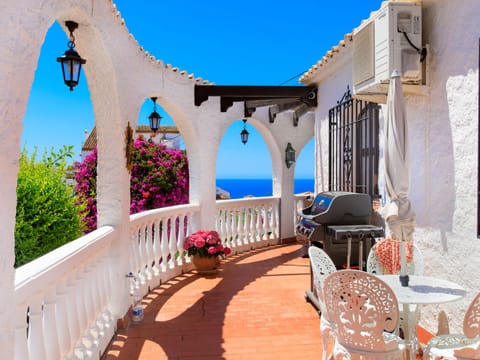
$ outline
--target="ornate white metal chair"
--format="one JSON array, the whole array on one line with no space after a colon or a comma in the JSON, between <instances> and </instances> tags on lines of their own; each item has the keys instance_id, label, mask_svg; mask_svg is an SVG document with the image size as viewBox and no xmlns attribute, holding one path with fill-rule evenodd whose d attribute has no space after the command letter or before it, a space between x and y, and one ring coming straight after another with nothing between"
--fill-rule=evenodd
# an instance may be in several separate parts
<instances>
[{"instance_id":1,"label":"ornate white metal chair","mask_svg":"<svg viewBox=\"0 0 480 360\"><path fill-rule=\"evenodd\" d=\"M330 338L334 338L334 324L328 318L325 307L323 291L323 286L325 278L330 274L336 271L336 267L332 260L325 251L320 248L311 245L308 250L313 276L314 291L318 300L319 310L321 314L320 325L320 331L323 341L323 352L322 359L326 360L330 358L328 351L328 342Z\"/></svg>"},{"instance_id":2,"label":"ornate white metal chair","mask_svg":"<svg viewBox=\"0 0 480 360\"><path fill-rule=\"evenodd\" d=\"M393 333L397 328L399 319L398 304L396 297L391 288L384 282L374 275L356 270L339 270L326 277L324 284L324 294L326 309L328 316L336 324L336 339L333 352L335 359L380 359L384 360L403 359L405 355L405 346L403 340Z\"/></svg>"},{"instance_id":3,"label":"ornate white metal chair","mask_svg":"<svg viewBox=\"0 0 480 360\"><path fill-rule=\"evenodd\" d=\"M465 360L480 359L480 293L478 293L471 302L464 316L463 329L463 334L449 334L436 336L431 339L424 351L423 360L434 360L441 359L450 360L457 359Z\"/></svg>"}]
</instances>

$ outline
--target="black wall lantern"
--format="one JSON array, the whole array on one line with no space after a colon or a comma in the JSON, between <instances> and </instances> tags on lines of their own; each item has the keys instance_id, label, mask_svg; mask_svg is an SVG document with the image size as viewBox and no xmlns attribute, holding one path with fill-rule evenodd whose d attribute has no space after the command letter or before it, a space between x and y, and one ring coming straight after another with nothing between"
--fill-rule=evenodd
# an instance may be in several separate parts
<instances>
[{"instance_id":1,"label":"black wall lantern","mask_svg":"<svg viewBox=\"0 0 480 360\"><path fill-rule=\"evenodd\" d=\"M245 144L248 142L249 133L246 129L246 123L247 119L243 119L242 121L244 122L244 127L240 134L242 143Z\"/></svg>"},{"instance_id":2,"label":"black wall lantern","mask_svg":"<svg viewBox=\"0 0 480 360\"><path fill-rule=\"evenodd\" d=\"M155 132L159 129L160 125L160 122L162 118L158 112L156 110L156 103L157 97L151 97L151 101L152 100L154 104L154 108L152 113L148 116L149 120L150 127L153 132Z\"/></svg>"},{"instance_id":3,"label":"black wall lantern","mask_svg":"<svg viewBox=\"0 0 480 360\"><path fill-rule=\"evenodd\" d=\"M63 78L65 83L70 89L70 91L73 91L73 88L78 85L82 64L86 64L86 60L80 57L80 56L75 50L75 39L73 34L74 30L78 27L78 23L71 21L66 21L65 24L69 30L70 34L70 40L67 45L69 48L63 55L57 58L57 61L61 63Z\"/></svg>"},{"instance_id":4,"label":"black wall lantern","mask_svg":"<svg viewBox=\"0 0 480 360\"><path fill-rule=\"evenodd\" d=\"M295 162L295 150L292 146L290 142L289 142L285 150L285 160L287 168L290 168Z\"/></svg>"}]
</instances>

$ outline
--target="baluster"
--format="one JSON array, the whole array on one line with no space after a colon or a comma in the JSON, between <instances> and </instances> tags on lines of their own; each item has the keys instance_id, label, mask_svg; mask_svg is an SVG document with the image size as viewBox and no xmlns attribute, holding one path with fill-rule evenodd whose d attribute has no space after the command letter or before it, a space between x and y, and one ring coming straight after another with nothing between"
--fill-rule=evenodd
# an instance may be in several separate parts
<instances>
[{"instance_id":1,"label":"baluster","mask_svg":"<svg viewBox=\"0 0 480 360\"><path fill-rule=\"evenodd\" d=\"M98 353L99 349L99 329L96 322L96 318L97 308L94 299L94 295L93 290L95 286L94 282L95 266L91 262L85 270L84 291L87 325L87 329L85 333L86 337L90 343L90 353L94 354Z\"/></svg>"},{"instance_id":2,"label":"baluster","mask_svg":"<svg viewBox=\"0 0 480 360\"><path fill-rule=\"evenodd\" d=\"M94 346L92 337L88 333L88 329L89 325L88 320L89 316L86 301L86 293L87 289L86 282L87 284L86 277L84 271L79 270L77 273L75 288L76 288L77 306L75 310L77 314L80 331L80 335L79 340L77 343L77 349L82 352L85 356L90 357Z\"/></svg>"},{"instance_id":3,"label":"baluster","mask_svg":"<svg viewBox=\"0 0 480 360\"><path fill-rule=\"evenodd\" d=\"M132 254L131 258L133 263L134 264L130 264L133 266L133 271L134 275L138 277L140 276L141 266L141 259L139 241L139 230L140 229L136 228L132 231L131 238L131 246L130 246Z\"/></svg>"},{"instance_id":4,"label":"baluster","mask_svg":"<svg viewBox=\"0 0 480 360\"><path fill-rule=\"evenodd\" d=\"M170 225L170 235L168 243L169 247L169 260L168 264L170 269L174 269L175 267L175 258L177 250L177 222L178 216L174 216L169 219Z\"/></svg>"},{"instance_id":5,"label":"baluster","mask_svg":"<svg viewBox=\"0 0 480 360\"><path fill-rule=\"evenodd\" d=\"M160 245L161 243L161 256L162 260L161 265L162 272L166 272L167 271L168 259L168 253L169 249L168 247L169 229L169 224L168 219L162 219L162 235Z\"/></svg>"},{"instance_id":6,"label":"baluster","mask_svg":"<svg viewBox=\"0 0 480 360\"><path fill-rule=\"evenodd\" d=\"M140 270L141 268L139 275L140 284L145 284L147 279L148 279L148 271L146 267L147 262L146 245L146 229L144 224L143 223L139 230L139 242L140 264Z\"/></svg>"},{"instance_id":7,"label":"baluster","mask_svg":"<svg viewBox=\"0 0 480 360\"><path fill-rule=\"evenodd\" d=\"M29 331L27 321L28 307L25 303L21 303L16 305L15 310L15 359L29 359L28 350L28 341L27 332Z\"/></svg>"},{"instance_id":8,"label":"baluster","mask_svg":"<svg viewBox=\"0 0 480 360\"><path fill-rule=\"evenodd\" d=\"M249 209L250 221L249 226L250 240L250 244L254 244L255 242L255 210L254 208L250 206Z\"/></svg>"},{"instance_id":9,"label":"baluster","mask_svg":"<svg viewBox=\"0 0 480 360\"><path fill-rule=\"evenodd\" d=\"M74 347L73 351L78 353L79 355L83 355L83 347L80 342L81 336L80 337L81 331L78 312L81 311L77 304L78 300L76 288L76 281L72 273L72 277L67 280L66 287L67 291L66 302L66 309L68 318L68 322L70 331L72 344L70 346L70 353Z\"/></svg>"},{"instance_id":10,"label":"baluster","mask_svg":"<svg viewBox=\"0 0 480 360\"><path fill-rule=\"evenodd\" d=\"M109 267L108 258L103 258L100 263L99 282L99 292L101 295L102 302L101 303L102 313L100 314L100 318L104 324L104 329L107 334L113 334L114 328L114 322L115 320L108 308L108 305L111 294L111 283L109 273Z\"/></svg>"},{"instance_id":11,"label":"baluster","mask_svg":"<svg viewBox=\"0 0 480 360\"><path fill-rule=\"evenodd\" d=\"M242 231L241 220L241 207L238 207L238 206L234 208L235 228L235 238L237 239L237 243L240 247L244 244Z\"/></svg>"},{"instance_id":12,"label":"baluster","mask_svg":"<svg viewBox=\"0 0 480 360\"><path fill-rule=\"evenodd\" d=\"M186 215L182 213L179 217L178 233L177 242L178 256L176 260L177 264L180 266L184 264L183 253L183 246L185 238L184 234L185 232L185 223Z\"/></svg>"},{"instance_id":13,"label":"baluster","mask_svg":"<svg viewBox=\"0 0 480 360\"><path fill-rule=\"evenodd\" d=\"M272 228L274 229L275 239L278 240L279 238L279 230L278 226L279 222L278 223L279 213L279 207L278 200L277 200L274 205L272 211Z\"/></svg>"},{"instance_id":14,"label":"baluster","mask_svg":"<svg viewBox=\"0 0 480 360\"><path fill-rule=\"evenodd\" d=\"M71 347L73 344L69 327L68 320L68 311L66 306L67 296L67 291L66 287L65 280L62 280L57 286L57 303L56 307L58 328L59 344L60 348L61 356L57 357L63 359L70 351Z\"/></svg>"},{"instance_id":15,"label":"baluster","mask_svg":"<svg viewBox=\"0 0 480 360\"><path fill-rule=\"evenodd\" d=\"M153 224L153 250L154 264L153 271L155 276L158 276L160 272L159 260L160 258L160 228L159 221L155 220Z\"/></svg>"},{"instance_id":16,"label":"baluster","mask_svg":"<svg viewBox=\"0 0 480 360\"><path fill-rule=\"evenodd\" d=\"M232 230L232 214L230 209L226 208L224 209L225 213L225 226L227 239L231 242L232 246L232 247L236 247L236 243L234 237L233 239Z\"/></svg>"},{"instance_id":17,"label":"baluster","mask_svg":"<svg viewBox=\"0 0 480 360\"><path fill-rule=\"evenodd\" d=\"M241 209L241 226L242 238L242 242L244 245L248 245L249 241L249 235L247 231L247 224L248 220L247 217L248 207L243 206Z\"/></svg>"},{"instance_id":18,"label":"baluster","mask_svg":"<svg viewBox=\"0 0 480 360\"><path fill-rule=\"evenodd\" d=\"M187 212L185 216L186 216L186 223L184 226L184 240L182 241L185 241L187 237L191 234L191 223L193 215L191 212ZM182 260L183 258L184 263L191 263L191 260L188 256L186 252L184 252L183 255Z\"/></svg>"},{"instance_id":19,"label":"baluster","mask_svg":"<svg viewBox=\"0 0 480 360\"><path fill-rule=\"evenodd\" d=\"M261 227L262 218L260 209L258 205L255 206L256 218L256 241L259 242L262 240L262 236Z\"/></svg>"},{"instance_id":20,"label":"baluster","mask_svg":"<svg viewBox=\"0 0 480 360\"><path fill-rule=\"evenodd\" d=\"M250 206L246 208L245 212L246 222L245 220L246 227L246 231L248 239L248 243L250 244L254 243L253 239L254 234L253 219L253 214L252 209Z\"/></svg>"},{"instance_id":21,"label":"baluster","mask_svg":"<svg viewBox=\"0 0 480 360\"><path fill-rule=\"evenodd\" d=\"M66 303L68 318L68 320L72 344L71 342L70 348L73 348L79 339L80 337L80 326L77 313L78 309L77 304L77 300L74 275L72 273L72 277L67 280L66 286L67 292Z\"/></svg>"},{"instance_id":22,"label":"baluster","mask_svg":"<svg viewBox=\"0 0 480 360\"><path fill-rule=\"evenodd\" d=\"M270 222L269 211L269 207L268 203L264 203L263 206L264 222L264 231L265 233L264 238L267 242L270 238Z\"/></svg>"},{"instance_id":23,"label":"baluster","mask_svg":"<svg viewBox=\"0 0 480 360\"><path fill-rule=\"evenodd\" d=\"M265 219L263 209L263 205L262 203L258 203L256 206L258 215L258 239L261 243L264 239L265 233L264 229L265 223Z\"/></svg>"},{"instance_id":24,"label":"baluster","mask_svg":"<svg viewBox=\"0 0 480 360\"><path fill-rule=\"evenodd\" d=\"M56 313L56 303L58 299L54 288L50 288L46 293L45 300L43 308L44 318L44 323L43 325L45 337L45 341L46 359L60 359L61 350L60 349L58 334L57 332L60 327L59 318Z\"/></svg>"},{"instance_id":25,"label":"baluster","mask_svg":"<svg viewBox=\"0 0 480 360\"><path fill-rule=\"evenodd\" d=\"M145 237L145 242L146 264L146 269L147 279L150 280L153 278L153 272L154 274L153 267L154 260L153 251L153 233L152 229L153 225L152 223L148 223L146 226Z\"/></svg>"},{"instance_id":26,"label":"baluster","mask_svg":"<svg viewBox=\"0 0 480 360\"><path fill-rule=\"evenodd\" d=\"M29 329L28 338L29 358L37 360L41 360L46 359L45 346L45 342L43 328L43 308L42 299L39 295L30 300L29 313Z\"/></svg>"},{"instance_id":27,"label":"baluster","mask_svg":"<svg viewBox=\"0 0 480 360\"><path fill-rule=\"evenodd\" d=\"M101 272L103 270L102 261L98 259L92 268L91 275L91 292L90 290L91 300L94 311L94 317L92 325L92 330L96 332L96 334L98 345L96 346L100 346L100 340L104 338L105 332L104 330L105 326L105 322L102 317L103 304L103 300L100 288L100 284Z\"/></svg>"},{"instance_id":28,"label":"baluster","mask_svg":"<svg viewBox=\"0 0 480 360\"><path fill-rule=\"evenodd\" d=\"M267 241L269 236L268 233L269 224L267 223L269 222L266 204L264 203L263 202L260 206L262 217L262 233L261 237L262 241Z\"/></svg>"},{"instance_id":29,"label":"baluster","mask_svg":"<svg viewBox=\"0 0 480 360\"><path fill-rule=\"evenodd\" d=\"M232 245L232 242L230 237L228 234L228 223L229 219L228 217L228 213L224 207L222 210L221 218L222 220L222 230L224 241L225 241Z\"/></svg>"},{"instance_id":30,"label":"baluster","mask_svg":"<svg viewBox=\"0 0 480 360\"><path fill-rule=\"evenodd\" d=\"M268 208L269 229L270 234L268 239L272 240L275 238L274 233L275 231L273 223L274 213L274 205L271 203L269 203Z\"/></svg>"},{"instance_id":31,"label":"baluster","mask_svg":"<svg viewBox=\"0 0 480 360\"><path fill-rule=\"evenodd\" d=\"M241 222L241 208L237 207L234 209L236 225L235 228L235 236L237 240L238 245L241 246L243 245L243 238Z\"/></svg>"}]
</instances>

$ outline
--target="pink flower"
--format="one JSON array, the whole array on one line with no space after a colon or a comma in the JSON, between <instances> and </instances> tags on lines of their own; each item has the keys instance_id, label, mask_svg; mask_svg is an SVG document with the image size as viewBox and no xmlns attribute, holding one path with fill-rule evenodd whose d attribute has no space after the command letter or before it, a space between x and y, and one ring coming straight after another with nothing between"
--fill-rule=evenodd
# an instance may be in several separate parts
<instances>
[{"instance_id":1,"label":"pink flower","mask_svg":"<svg viewBox=\"0 0 480 360\"><path fill-rule=\"evenodd\" d=\"M223 250L224 254L227 255L231 254L231 249L227 247L226 246Z\"/></svg>"},{"instance_id":2,"label":"pink flower","mask_svg":"<svg viewBox=\"0 0 480 360\"><path fill-rule=\"evenodd\" d=\"M206 236L206 242L209 244L215 244L219 241L218 234L212 233L211 233Z\"/></svg>"},{"instance_id":3,"label":"pink flower","mask_svg":"<svg viewBox=\"0 0 480 360\"><path fill-rule=\"evenodd\" d=\"M218 232L211 230L200 230L186 238L183 247L186 251L189 256L197 255L203 257L211 257L224 256L231 252L229 248L224 247L224 246Z\"/></svg>"},{"instance_id":4,"label":"pink flower","mask_svg":"<svg viewBox=\"0 0 480 360\"><path fill-rule=\"evenodd\" d=\"M198 248L201 248L205 246L206 240L199 236L197 237L195 237L193 241L194 242L194 246Z\"/></svg>"}]
</instances>

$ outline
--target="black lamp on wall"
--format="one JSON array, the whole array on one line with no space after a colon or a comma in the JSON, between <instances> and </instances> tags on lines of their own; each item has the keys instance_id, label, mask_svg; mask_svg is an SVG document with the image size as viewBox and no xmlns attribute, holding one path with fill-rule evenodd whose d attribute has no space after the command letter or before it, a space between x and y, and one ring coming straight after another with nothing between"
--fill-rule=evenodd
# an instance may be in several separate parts
<instances>
[{"instance_id":1,"label":"black lamp on wall","mask_svg":"<svg viewBox=\"0 0 480 360\"><path fill-rule=\"evenodd\" d=\"M295 162L295 150L292 146L290 142L289 142L285 150L285 161L287 168L290 168Z\"/></svg>"},{"instance_id":2,"label":"black lamp on wall","mask_svg":"<svg viewBox=\"0 0 480 360\"><path fill-rule=\"evenodd\" d=\"M154 104L154 108L152 113L148 116L149 120L149 124L152 131L155 132L159 129L160 125L160 122L162 118L158 112L156 110L156 103L157 97L151 97L151 99Z\"/></svg>"},{"instance_id":3,"label":"black lamp on wall","mask_svg":"<svg viewBox=\"0 0 480 360\"><path fill-rule=\"evenodd\" d=\"M70 35L70 40L68 43L69 50L68 48L63 55L57 58L57 62L61 63L63 78L65 83L70 89L70 91L73 91L74 87L78 85L79 80L81 71L82 64L86 64L86 60L80 57L80 56L75 50L75 39L73 34L74 30L78 27L78 23L71 21L66 21L65 26L69 29Z\"/></svg>"},{"instance_id":4,"label":"black lamp on wall","mask_svg":"<svg viewBox=\"0 0 480 360\"><path fill-rule=\"evenodd\" d=\"M244 127L240 134L242 143L245 144L248 142L249 133L246 129L246 119L241 120L244 122Z\"/></svg>"}]
</instances>

